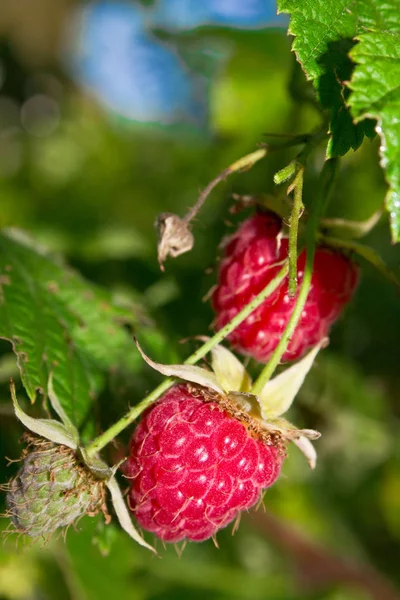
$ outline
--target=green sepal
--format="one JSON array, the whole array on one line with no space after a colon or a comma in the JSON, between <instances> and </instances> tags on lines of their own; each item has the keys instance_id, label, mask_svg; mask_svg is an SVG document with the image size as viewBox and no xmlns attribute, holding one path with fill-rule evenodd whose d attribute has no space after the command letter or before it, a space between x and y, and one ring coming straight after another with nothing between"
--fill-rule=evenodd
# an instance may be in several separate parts
<instances>
[{"instance_id":1,"label":"green sepal","mask_svg":"<svg viewBox=\"0 0 400 600\"><path fill-rule=\"evenodd\" d=\"M15 413L17 417L28 430L44 438L57 444L65 445L73 450L77 449L79 442L79 436L77 431L72 424L69 426L53 419L37 419L29 416L23 411L18 402L16 395L14 383L11 381L10 388L11 394Z\"/></svg>"}]
</instances>

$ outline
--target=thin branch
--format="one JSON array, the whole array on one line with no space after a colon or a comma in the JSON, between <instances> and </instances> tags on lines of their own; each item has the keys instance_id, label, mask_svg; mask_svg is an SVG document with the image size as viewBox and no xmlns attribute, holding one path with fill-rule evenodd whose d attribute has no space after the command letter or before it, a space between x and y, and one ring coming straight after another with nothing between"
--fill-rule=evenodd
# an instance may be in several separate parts
<instances>
[{"instance_id":1,"label":"thin branch","mask_svg":"<svg viewBox=\"0 0 400 600\"><path fill-rule=\"evenodd\" d=\"M297 246L299 221L303 211L304 207L302 200L304 173L304 168L302 165L298 171L294 180L287 190L288 195L293 189L294 193L294 199L293 206L290 218L289 239L289 280L288 289L289 297L293 298L295 296L297 288Z\"/></svg>"},{"instance_id":2,"label":"thin branch","mask_svg":"<svg viewBox=\"0 0 400 600\"><path fill-rule=\"evenodd\" d=\"M257 162L266 156L268 152L268 147L264 147L246 155L233 163L229 167L225 168L222 172L209 183L200 195L194 206L189 210L182 220L187 223L188 223L197 215L210 193L217 185L219 183L227 178L230 174L250 169Z\"/></svg>"},{"instance_id":3,"label":"thin branch","mask_svg":"<svg viewBox=\"0 0 400 600\"><path fill-rule=\"evenodd\" d=\"M319 234L318 237L319 242L327 245L331 247L343 250L344 249L353 252L368 262L387 279L396 286L399 291L400 289L400 279L399 274L390 269L385 263L384 261L376 251L370 247L364 245L352 240L341 239Z\"/></svg>"},{"instance_id":4,"label":"thin branch","mask_svg":"<svg viewBox=\"0 0 400 600\"><path fill-rule=\"evenodd\" d=\"M184 364L193 365L206 355L209 351L219 343L226 337L243 321L269 296L273 293L287 275L288 271L288 264L285 262L276 277L248 304L224 327L220 330L189 357ZM86 449L87 456L94 457L97 453L135 420L141 413L164 393L168 389L172 386L175 380L172 378L167 378L138 404L133 407L130 411L89 444Z\"/></svg>"},{"instance_id":5,"label":"thin branch","mask_svg":"<svg viewBox=\"0 0 400 600\"><path fill-rule=\"evenodd\" d=\"M307 248L306 261L302 284L292 314L279 342L274 351L270 359L253 385L251 392L256 395L259 394L271 377L287 349L288 345L301 317L307 298L310 289L320 215L326 198L331 193L331 189L334 179L336 166L332 159L325 162L324 166L321 172L318 192L311 208L311 212L307 227L306 235L307 239L306 250Z\"/></svg>"}]
</instances>

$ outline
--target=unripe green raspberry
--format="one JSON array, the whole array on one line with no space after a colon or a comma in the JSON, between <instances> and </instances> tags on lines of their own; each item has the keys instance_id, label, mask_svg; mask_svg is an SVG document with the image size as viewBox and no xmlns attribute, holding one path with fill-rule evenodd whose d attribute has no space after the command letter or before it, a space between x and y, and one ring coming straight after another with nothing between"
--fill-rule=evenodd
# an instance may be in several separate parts
<instances>
[{"instance_id":1,"label":"unripe green raspberry","mask_svg":"<svg viewBox=\"0 0 400 600\"><path fill-rule=\"evenodd\" d=\"M94 515L104 508L104 483L95 477L79 460L74 451L66 446L58 445L44 439L27 435L29 444L23 455L23 464L16 476L10 483L6 501L10 517L17 531L32 537L52 534L57 528L69 525L79 517L85 514Z\"/></svg>"}]
</instances>

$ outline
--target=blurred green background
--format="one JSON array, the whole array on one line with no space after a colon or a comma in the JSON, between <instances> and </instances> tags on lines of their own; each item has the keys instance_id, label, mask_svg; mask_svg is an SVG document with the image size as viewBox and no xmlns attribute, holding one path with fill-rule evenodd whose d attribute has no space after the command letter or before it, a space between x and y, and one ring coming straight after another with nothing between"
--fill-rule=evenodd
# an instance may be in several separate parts
<instances>
[{"instance_id":1,"label":"blurred green background","mask_svg":"<svg viewBox=\"0 0 400 600\"><path fill-rule=\"evenodd\" d=\"M107 52L90 29L82 31L77 20L82 3L71 0L2 0L0 6L0 226L24 227L51 250L60 253L87 278L111 290L117 298L134 302L143 325L137 332L155 359L167 362L185 358L194 348L194 342L179 343L184 338L209 332L213 315L208 301L202 301L214 282L219 241L242 216L230 215L231 194L274 193L273 174L293 157L293 152L278 151L247 173L233 177L214 191L193 225L196 241L193 252L167 263L165 275L160 272L156 255L156 234L153 224L159 212L184 213L208 182L233 161L254 150L265 132L294 133L312 130L322 120L315 106L303 98L305 84L293 58L284 23L273 23L274 5L256 26L212 20L173 31L153 16L155 2L127 3L123 7L142 11L131 65L101 63ZM160 548L161 559L153 557L113 526L104 529L101 518L84 518L65 537L56 536L45 547L8 536L0 547L0 599L153 600L186 598L235 599L395 599L400 578L400 455L398 335L400 328L397 291L370 267L364 266L358 294L342 320L333 330L330 347L321 354L292 411L291 420L324 433L318 442L319 464L313 473L296 449L291 449L279 482L266 494L263 510L243 516L239 530L232 536L229 528L218 535L219 550L210 542L188 545L180 557L174 547ZM365 141L359 151L344 157L329 216L367 219L383 202L386 187L378 165L378 142ZM9 376L19 379L9 342L0 343L0 471L4 483L18 468L6 460L19 457L21 428L13 415L8 388ZM160 379L141 363L125 382L111 376L99 401L98 428L104 428L145 395ZM106 96L120 67L123 83L139 60L143 60L141 75L131 81L133 111L127 114L117 99ZM367 239L393 269L399 268L399 250L390 246L387 221L384 217ZM162 77L168 80L171 64L156 62L161 48L180 58L176 89L163 89ZM311 199L324 157L323 147L309 166L305 197ZM106 31L118 3L102 3L102 26ZM107 459L116 462L130 434L126 431L118 448L109 448ZM109 47L118 46L118 29L110 30ZM102 76L101 85L91 77L91 69ZM147 45L145 54L135 53L140 44ZM86 35L84 50L78 34ZM154 113L143 110L153 102Z\"/></svg>"}]
</instances>

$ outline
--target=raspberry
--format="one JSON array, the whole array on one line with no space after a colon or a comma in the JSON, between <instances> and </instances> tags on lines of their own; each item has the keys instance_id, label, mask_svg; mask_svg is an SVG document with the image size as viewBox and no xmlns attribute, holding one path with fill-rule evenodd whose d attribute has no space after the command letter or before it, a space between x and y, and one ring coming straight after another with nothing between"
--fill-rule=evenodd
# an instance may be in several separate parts
<instances>
[{"instance_id":1,"label":"raspberry","mask_svg":"<svg viewBox=\"0 0 400 600\"><path fill-rule=\"evenodd\" d=\"M57 528L67 526L86 513L92 516L101 510L104 503L104 483L95 478L78 460L74 452L66 446L58 445L41 438L28 434L24 435L29 444L23 455L23 463L15 478L10 482L6 502L10 517L16 530L32 537L45 536L54 532Z\"/></svg>"},{"instance_id":2,"label":"raspberry","mask_svg":"<svg viewBox=\"0 0 400 600\"><path fill-rule=\"evenodd\" d=\"M281 231L281 220L273 213L257 213L242 223L238 230L230 239L225 248L225 256L220 264L218 285L213 294L212 301L216 316L216 330L221 329L225 325L276 276L282 265L278 264L288 256L288 239L278 235ZM358 281L358 267L341 253L319 245L316 250L310 291L301 317L283 358L284 362L298 359L309 349L326 337L332 324L353 295ZM235 349L262 362L267 362L277 345L292 313L296 300L288 296L288 278L286 278L270 296L246 319L236 328L228 338ZM297 260L298 282L301 285L306 259L306 252L302 251Z\"/></svg>"},{"instance_id":3,"label":"raspberry","mask_svg":"<svg viewBox=\"0 0 400 600\"><path fill-rule=\"evenodd\" d=\"M275 446L265 444L260 439L251 437L245 425L227 413L217 402L205 401L201 394L201 388L190 388L184 384L177 384L164 394L159 401L145 412L131 439L130 456L125 466L125 474L132 480L128 502L142 528L155 534L165 542L175 542L185 539L196 541L205 540L230 523L240 512L253 506L260 497L261 490L272 485L279 475L283 456Z\"/></svg>"}]
</instances>

